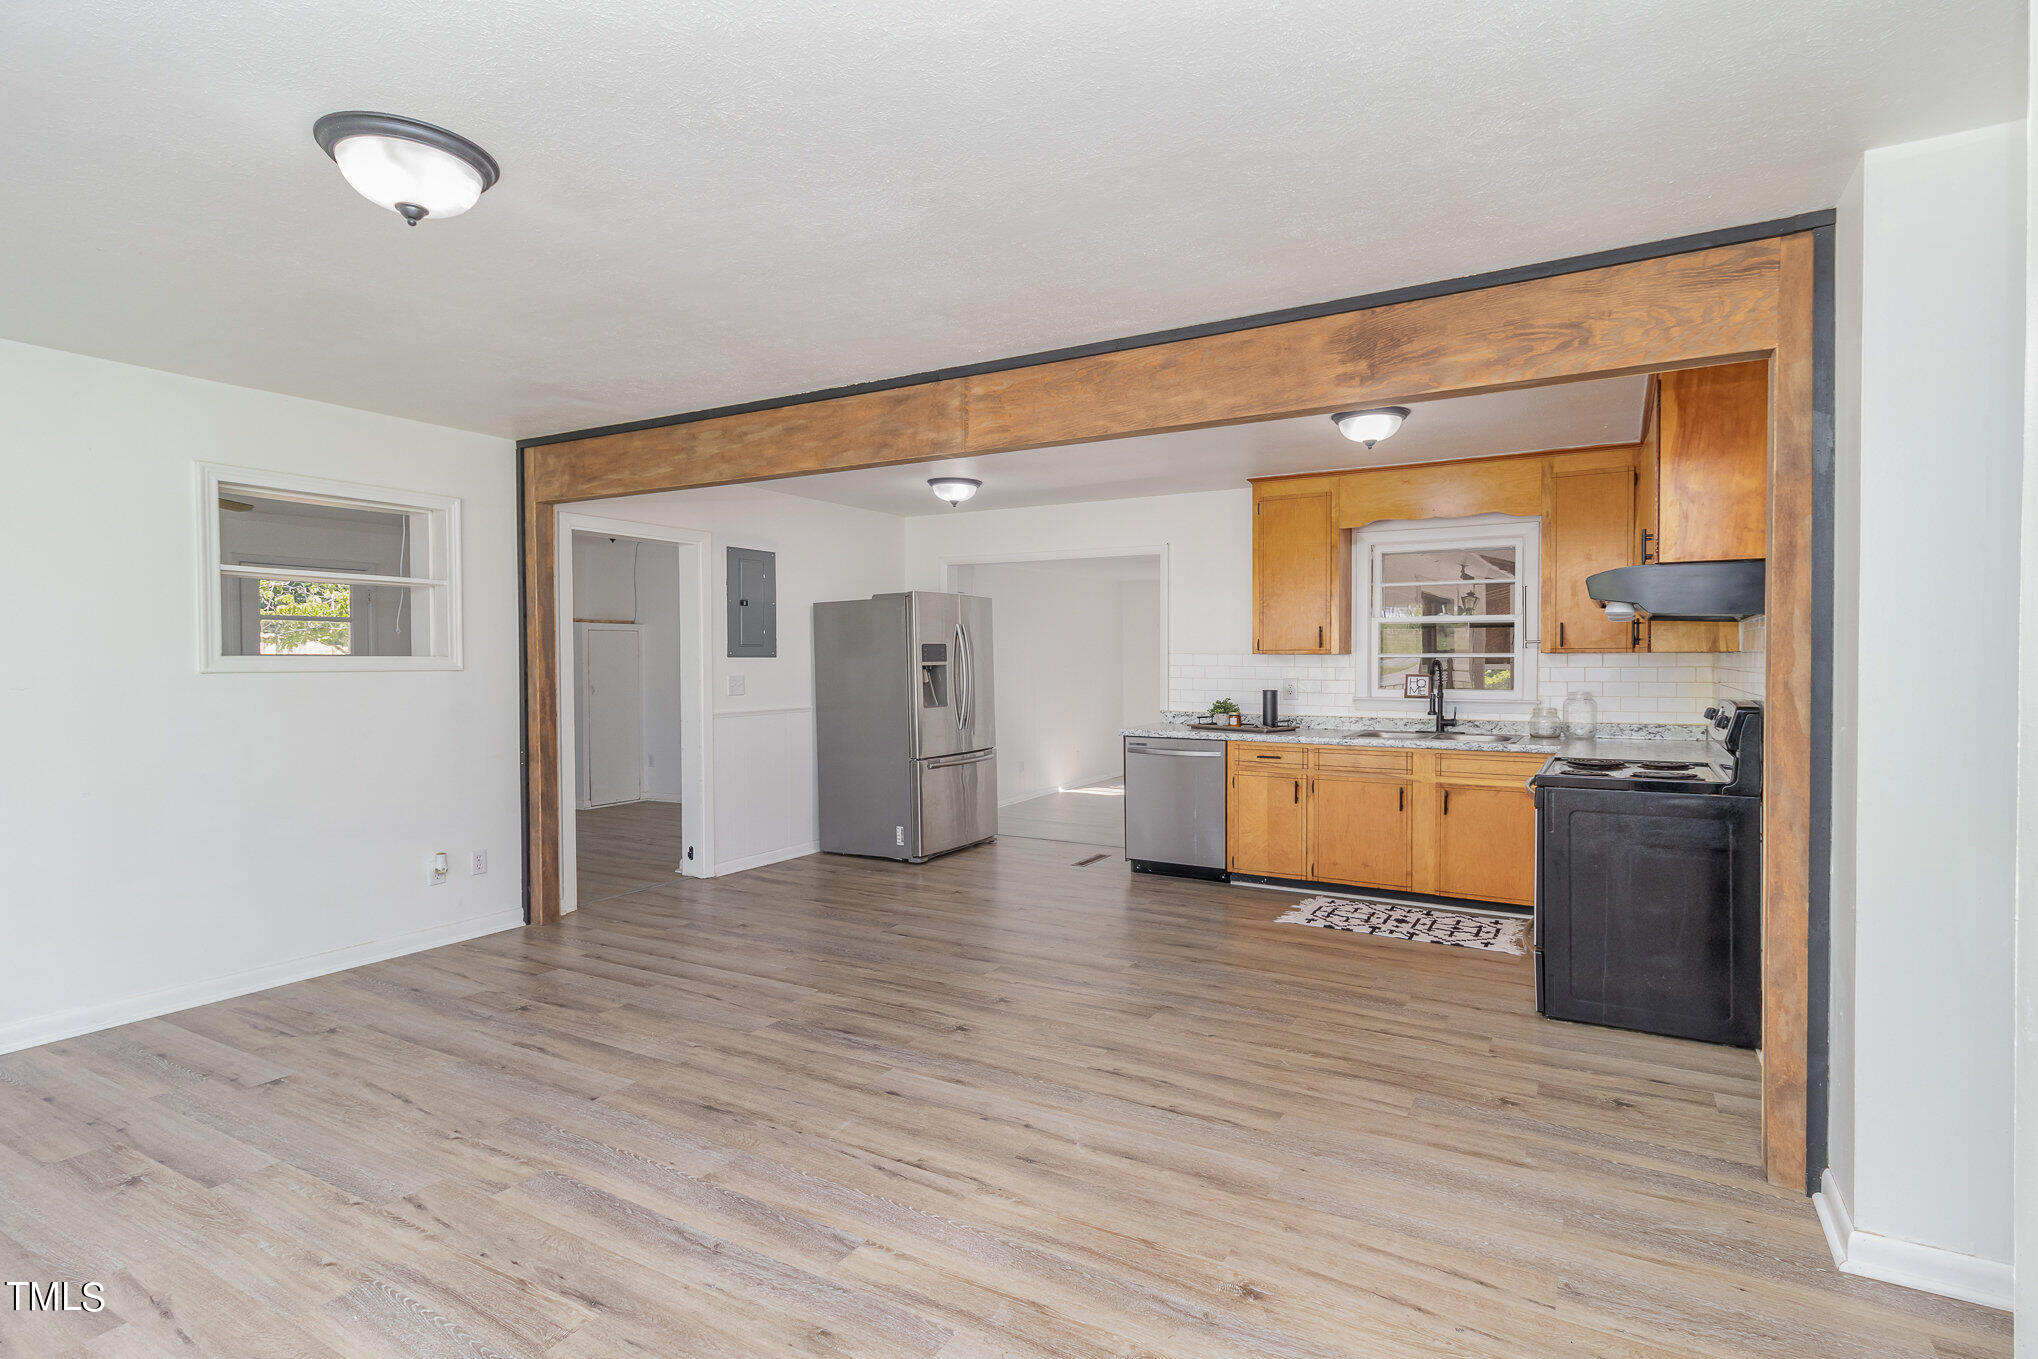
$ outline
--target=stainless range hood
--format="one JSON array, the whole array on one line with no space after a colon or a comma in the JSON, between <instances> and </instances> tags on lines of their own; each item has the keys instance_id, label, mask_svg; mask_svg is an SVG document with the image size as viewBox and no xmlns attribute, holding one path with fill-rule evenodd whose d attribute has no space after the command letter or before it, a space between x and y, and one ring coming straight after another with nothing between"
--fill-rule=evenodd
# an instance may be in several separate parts
<instances>
[{"instance_id":1,"label":"stainless range hood","mask_svg":"<svg viewBox=\"0 0 2038 1359\"><path fill-rule=\"evenodd\" d=\"M1736 621L1765 613L1765 561L1761 559L1642 564L1600 572L1586 578L1589 596L1608 605L1630 605L1635 611L1656 619L1687 621Z\"/></svg>"}]
</instances>

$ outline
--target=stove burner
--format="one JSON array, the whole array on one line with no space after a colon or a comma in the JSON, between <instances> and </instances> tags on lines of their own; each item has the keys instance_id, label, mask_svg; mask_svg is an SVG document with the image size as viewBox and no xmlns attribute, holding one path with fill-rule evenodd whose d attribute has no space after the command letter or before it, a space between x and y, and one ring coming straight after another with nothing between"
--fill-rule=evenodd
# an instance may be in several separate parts
<instances>
[{"instance_id":1,"label":"stove burner","mask_svg":"<svg viewBox=\"0 0 2038 1359\"><path fill-rule=\"evenodd\" d=\"M1592 771L1621 769L1627 762L1610 759L1575 757L1565 757L1565 763L1575 769Z\"/></svg>"},{"instance_id":2,"label":"stove burner","mask_svg":"<svg viewBox=\"0 0 2038 1359\"><path fill-rule=\"evenodd\" d=\"M1653 771L1690 771L1698 769L1699 765L1693 762L1647 761L1638 761L1638 766L1643 769Z\"/></svg>"}]
</instances>

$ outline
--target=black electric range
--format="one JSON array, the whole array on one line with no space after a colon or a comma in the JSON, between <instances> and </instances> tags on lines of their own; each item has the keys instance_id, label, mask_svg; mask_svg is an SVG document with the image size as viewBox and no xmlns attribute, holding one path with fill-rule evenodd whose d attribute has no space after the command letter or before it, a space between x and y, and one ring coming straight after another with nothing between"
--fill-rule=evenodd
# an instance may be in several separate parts
<instances>
[{"instance_id":1,"label":"black electric range","mask_svg":"<svg viewBox=\"0 0 2038 1359\"><path fill-rule=\"evenodd\" d=\"M1759 1039L1761 882L1761 708L1722 699L1707 710L1706 758L1687 761L1606 760L1555 755L1530 781L1537 808L1536 966L1538 1010L1547 1016L1752 1048Z\"/></svg>"}]
</instances>

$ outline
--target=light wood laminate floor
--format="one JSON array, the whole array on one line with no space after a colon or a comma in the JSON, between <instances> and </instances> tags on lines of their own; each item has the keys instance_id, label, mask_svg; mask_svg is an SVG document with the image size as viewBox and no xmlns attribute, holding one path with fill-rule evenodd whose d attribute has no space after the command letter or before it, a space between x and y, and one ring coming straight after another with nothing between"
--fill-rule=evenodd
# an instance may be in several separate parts
<instances>
[{"instance_id":1,"label":"light wood laminate floor","mask_svg":"<svg viewBox=\"0 0 2038 1359\"><path fill-rule=\"evenodd\" d=\"M999 810L998 831L1003 835L1122 847L1124 842L1124 783L1121 776L1079 788L1062 790L1007 805Z\"/></svg>"},{"instance_id":2,"label":"light wood laminate floor","mask_svg":"<svg viewBox=\"0 0 2038 1359\"><path fill-rule=\"evenodd\" d=\"M1267 892L1138 876L1086 846L1014 838L923 865L814 856L709 882L681 881L582 909L556 926L510 932L0 1058L0 1279L100 1279L110 1305L97 1315L0 1314L7 1356L377 1359L387 1356L858 1356L1017 1359L1032 1356L1754 1356L1971 1359L2010 1353L2003 1315L1838 1274L1805 1199L1764 1185L1756 1169L1755 1059L1741 1052L1536 1019L1527 960L1272 923L1288 900Z\"/></svg>"},{"instance_id":3,"label":"light wood laminate floor","mask_svg":"<svg viewBox=\"0 0 2038 1359\"><path fill-rule=\"evenodd\" d=\"M673 881L686 855L680 803L646 800L575 812L578 902L582 906Z\"/></svg>"}]
</instances>

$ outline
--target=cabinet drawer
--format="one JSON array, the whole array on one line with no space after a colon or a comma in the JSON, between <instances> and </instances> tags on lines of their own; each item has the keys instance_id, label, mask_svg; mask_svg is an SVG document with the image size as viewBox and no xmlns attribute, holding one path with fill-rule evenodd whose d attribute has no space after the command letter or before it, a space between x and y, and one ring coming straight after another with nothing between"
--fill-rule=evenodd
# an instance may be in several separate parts
<instances>
[{"instance_id":1,"label":"cabinet drawer","mask_svg":"<svg viewBox=\"0 0 2038 1359\"><path fill-rule=\"evenodd\" d=\"M1325 771L1374 773L1406 775L1412 770L1413 754L1407 750L1355 747L1313 747L1315 768Z\"/></svg>"},{"instance_id":2,"label":"cabinet drawer","mask_svg":"<svg viewBox=\"0 0 2038 1359\"><path fill-rule=\"evenodd\" d=\"M1547 761L1547 754L1459 753L1443 753L1438 756L1438 780L1446 782L1514 786L1523 783Z\"/></svg>"},{"instance_id":3,"label":"cabinet drawer","mask_svg":"<svg viewBox=\"0 0 2038 1359\"><path fill-rule=\"evenodd\" d=\"M1231 742L1230 747L1231 762L1240 769L1259 768L1304 767L1307 762L1307 753L1310 748L1297 744Z\"/></svg>"}]
</instances>

